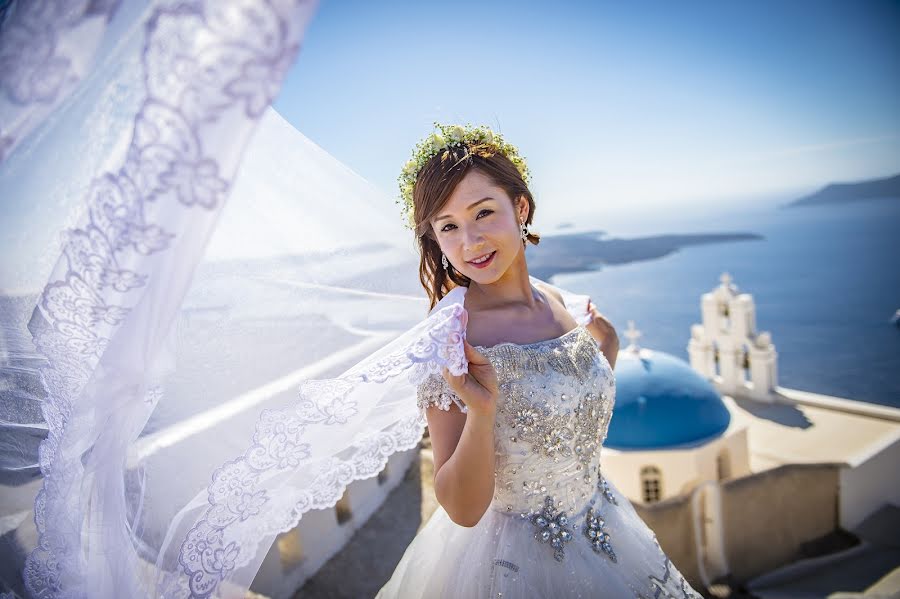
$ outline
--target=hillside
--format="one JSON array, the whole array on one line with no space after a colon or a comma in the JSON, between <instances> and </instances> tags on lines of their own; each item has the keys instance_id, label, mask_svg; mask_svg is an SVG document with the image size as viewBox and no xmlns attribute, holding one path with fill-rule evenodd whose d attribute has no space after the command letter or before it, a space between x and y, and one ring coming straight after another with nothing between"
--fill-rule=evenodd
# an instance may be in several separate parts
<instances>
[{"instance_id":1,"label":"hillside","mask_svg":"<svg viewBox=\"0 0 900 599\"><path fill-rule=\"evenodd\" d=\"M900 174L890 177L852 183L834 183L827 185L815 193L793 201L783 207L791 207L830 204L872 199L900 199Z\"/></svg>"}]
</instances>

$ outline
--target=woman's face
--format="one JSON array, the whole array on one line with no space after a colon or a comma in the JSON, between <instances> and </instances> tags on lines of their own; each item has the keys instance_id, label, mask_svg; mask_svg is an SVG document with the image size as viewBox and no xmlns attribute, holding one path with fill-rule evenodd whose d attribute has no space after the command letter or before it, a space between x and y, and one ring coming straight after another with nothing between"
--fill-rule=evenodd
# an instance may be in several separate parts
<instances>
[{"instance_id":1,"label":"woman's face","mask_svg":"<svg viewBox=\"0 0 900 599\"><path fill-rule=\"evenodd\" d=\"M470 170L457 186L443 207L431 221L431 225L440 247L453 267L463 275L480 284L488 284L497 281L524 250L521 238L521 222L527 218L528 204L526 198L519 198L519 204L514 206L510 198L503 189L494 185L489 177L476 170Z\"/></svg>"}]
</instances>

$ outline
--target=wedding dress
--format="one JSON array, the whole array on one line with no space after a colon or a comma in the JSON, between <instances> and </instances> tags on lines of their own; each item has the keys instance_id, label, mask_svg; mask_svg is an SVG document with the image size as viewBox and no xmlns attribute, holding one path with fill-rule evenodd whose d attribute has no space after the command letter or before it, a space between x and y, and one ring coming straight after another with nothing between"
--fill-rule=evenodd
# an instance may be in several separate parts
<instances>
[{"instance_id":1,"label":"wedding dress","mask_svg":"<svg viewBox=\"0 0 900 599\"><path fill-rule=\"evenodd\" d=\"M601 449L611 421L615 399L615 376L600 347L582 323L560 337L528 344L503 343L490 347L476 346L496 368L500 392L497 409L495 437L496 464L494 497L478 524L470 528L455 524L440 506L412 541L387 584L380 591L377 598L495 597L499 598L552 597L699 597L660 547L655 535L601 470ZM417 387L417 405L421 411L432 405L448 411L453 404L466 409L441 375L435 373ZM584 314L576 296L567 293L567 307L576 318ZM462 296L466 288L455 289Z\"/></svg>"}]
</instances>

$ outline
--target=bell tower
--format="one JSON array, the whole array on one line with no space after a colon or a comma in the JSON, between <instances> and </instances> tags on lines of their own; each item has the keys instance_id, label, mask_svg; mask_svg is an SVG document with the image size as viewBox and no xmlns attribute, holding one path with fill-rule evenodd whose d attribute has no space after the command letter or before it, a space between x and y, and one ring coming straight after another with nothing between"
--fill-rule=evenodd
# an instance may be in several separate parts
<instances>
[{"instance_id":1,"label":"bell tower","mask_svg":"<svg viewBox=\"0 0 900 599\"><path fill-rule=\"evenodd\" d=\"M720 277L720 285L701 297L702 324L694 324L691 328L691 337L687 347L692 367L716 384L720 392L725 394L750 396L755 399L771 401L777 382L777 354L769 332L756 333L755 307L752 295L738 292L729 273L725 272Z\"/></svg>"}]
</instances>

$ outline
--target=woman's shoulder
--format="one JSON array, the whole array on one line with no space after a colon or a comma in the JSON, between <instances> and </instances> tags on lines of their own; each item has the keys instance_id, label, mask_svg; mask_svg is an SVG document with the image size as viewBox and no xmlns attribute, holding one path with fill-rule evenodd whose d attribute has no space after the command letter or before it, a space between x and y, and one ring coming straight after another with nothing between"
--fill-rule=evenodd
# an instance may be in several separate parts
<instances>
[{"instance_id":1,"label":"woman's shoulder","mask_svg":"<svg viewBox=\"0 0 900 599\"><path fill-rule=\"evenodd\" d=\"M541 281L534 281L533 283L539 290L557 300L562 308L566 308L565 302L560 292L554 287Z\"/></svg>"}]
</instances>

